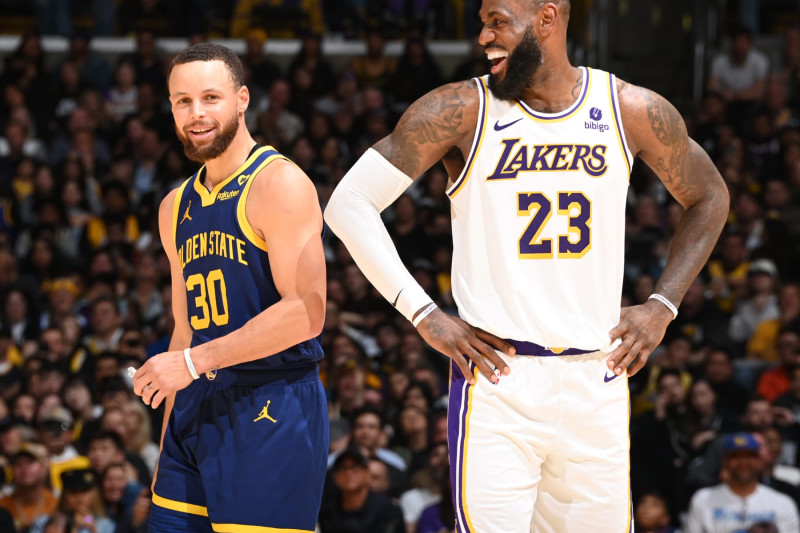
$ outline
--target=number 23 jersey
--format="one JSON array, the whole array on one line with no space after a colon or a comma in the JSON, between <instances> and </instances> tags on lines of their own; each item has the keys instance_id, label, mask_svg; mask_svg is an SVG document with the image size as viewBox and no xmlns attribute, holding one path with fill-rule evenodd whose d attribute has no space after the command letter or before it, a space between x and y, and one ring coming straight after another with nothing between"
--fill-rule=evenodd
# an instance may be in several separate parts
<instances>
[{"instance_id":1,"label":"number 23 jersey","mask_svg":"<svg viewBox=\"0 0 800 533\"><path fill-rule=\"evenodd\" d=\"M174 203L173 224L177 252L186 285L188 319L193 332L192 346L199 345L237 330L258 314L281 299L272 277L266 242L255 233L246 218L245 206L253 178L265 167L277 159L287 159L270 147L259 147L253 151L239 169L209 192L202 182L205 172L204 166L180 187ZM238 369L263 370L307 364L322 359L323 353L318 338L313 338L275 354L265 354L264 358L236 365Z\"/></svg>"},{"instance_id":2,"label":"number 23 jersey","mask_svg":"<svg viewBox=\"0 0 800 533\"><path fill-rule=\"evenodd\" d=\"M621 122L614 75L581 66L583 81L577 100L566 110L553 114L537 113L521 101L500 101L489 91L487 77L477 79L481 109L473 144L464 169L447 191L451 201L454 248L451 288L461 316L470 323L504 338L530 342L553 348L605 349L609 344L608 332L619 320L624 261L625 203L633 158L626 144Z\"/></svg>"}]
</instances>

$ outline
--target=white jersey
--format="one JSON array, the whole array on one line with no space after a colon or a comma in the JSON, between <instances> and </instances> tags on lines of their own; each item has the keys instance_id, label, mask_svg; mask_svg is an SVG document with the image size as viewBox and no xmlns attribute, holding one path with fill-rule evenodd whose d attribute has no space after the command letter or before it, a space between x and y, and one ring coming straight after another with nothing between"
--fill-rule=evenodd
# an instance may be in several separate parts
<instances>
[{"instance_id":1,"label":"white jersey","mask_svg":"<svg viewBox=\"0 0 800 533\"><path fill-rule=\"evenodd\" d=\"M742 498L733 493L725 484L699 490L692 498L683 533L745 533L751 524L762 521L775 524L780 533L800 533L800 527L796 505L791 498L759 483L755 492L746 498Z\"/></svg>"},{"instance_id":2,"label":"white jersey","mask_svg":"<svg viewBox=\"0 0 800 533\"><path fill-rule=\"evenodd\" d=\"M571 108L556 114L537 113L520 101L505 101L495 98L487 88L487 77L478 79L481 110L472 147L463 171L447 191L451 199L454 248L451 288L462 319L503 338L536 343L549 348L608 349L608 331L619 322L624 260L625 202L633 158L624 138L614 75L582 66L583 76L582 92Z\"/></svg>"}]
</instances>

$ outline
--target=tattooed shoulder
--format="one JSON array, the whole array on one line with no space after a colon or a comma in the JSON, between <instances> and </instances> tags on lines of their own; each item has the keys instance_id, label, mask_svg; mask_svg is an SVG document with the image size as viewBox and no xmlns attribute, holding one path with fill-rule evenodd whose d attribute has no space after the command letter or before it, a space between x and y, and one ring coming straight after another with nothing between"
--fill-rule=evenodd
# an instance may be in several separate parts
<instances>
[{"instance_id":1,"label":"tattooed shoulder","mask_svg":"<svg viewBox=\"0 0 800 533\"><path fill-rule=\"evenodd\" d=\"M473 134L477 119L479 104L479 97L474 79L442 86L421 97L405 111L392 134L375 145L375 149L401 170L413 178L423 172L452 149L462 144L464 138Z\"/></svg>"}]
</instances>

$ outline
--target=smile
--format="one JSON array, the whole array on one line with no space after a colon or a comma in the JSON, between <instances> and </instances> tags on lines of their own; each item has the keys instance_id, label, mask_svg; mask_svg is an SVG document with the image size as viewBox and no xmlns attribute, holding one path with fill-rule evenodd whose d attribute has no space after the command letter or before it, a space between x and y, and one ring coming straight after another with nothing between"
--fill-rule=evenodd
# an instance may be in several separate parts
<instances>
[{"instance_id":1,"label":"smile","mask_svg":"<svg viewBox=\"0 0 800 533\"><path fill-rule=\"evenodd\" d=\"M509 54L507 51L495 48L492 48L486 51L487 58L492 62L491 72L494 73L498 72L503 64L506 62Z\"/></svg>"}]
</instances>

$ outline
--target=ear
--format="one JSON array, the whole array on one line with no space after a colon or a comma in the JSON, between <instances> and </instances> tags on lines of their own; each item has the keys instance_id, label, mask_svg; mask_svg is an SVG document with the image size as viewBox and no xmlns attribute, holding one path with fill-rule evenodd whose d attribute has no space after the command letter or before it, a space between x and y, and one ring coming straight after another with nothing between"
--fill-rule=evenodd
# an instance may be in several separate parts
<instances>
[{"instance_id":1,"label":"ear","mask_svg":"<svg viewBox=\"0 0 800 533\"><path fill-rule=\"evenodd\" d=\"M547 3L541 7L537 13L536 28L541 36L545 36L555 31L557 25L560 21L560 15L558 6L553 3Z\"/></svg>"},{"instance_id":2,"label":"ear","mask_svg":"<svg viewBox=\"0 0 800 533\"><path fill-rule=\"evenodd\" d=\"M237 94L237 104L238 112L242 114L246 111L249 106L250 98L249 89L244 85L241 86Z\"/></svg>"}]
</instances>

